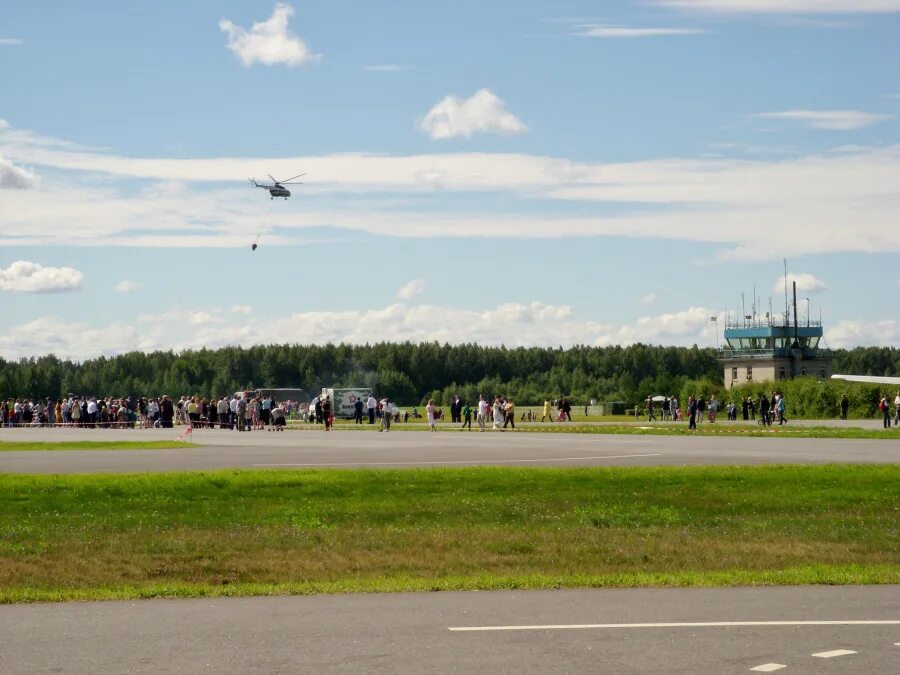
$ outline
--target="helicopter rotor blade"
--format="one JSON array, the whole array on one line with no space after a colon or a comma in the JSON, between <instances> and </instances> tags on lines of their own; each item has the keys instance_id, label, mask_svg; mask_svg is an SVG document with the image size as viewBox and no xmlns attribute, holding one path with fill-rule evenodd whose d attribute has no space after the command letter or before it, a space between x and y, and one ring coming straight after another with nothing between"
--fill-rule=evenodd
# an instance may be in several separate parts
<instances>
[{"instance_id":1,"label":"helicopter rotor blade","mask_svg":"<svg viewBox=\"0 0 900 675\"><path fill-rule=\"evenodd\" d=\"M283 184L287 182L295 180L297 178L302 177L306 175L306 173L302 173L300 174L295 176L287 179L283 181L279 181Z\"/></svg>"},{"instance_id":2,"label":"helicopter rotor blade","mask_svg":"<svg viewBox=\"0 0 900 675\"><path fill-rule=\"evenodd\" d=\"M273 183L277 184L279 181L272 176L271 174L267 174L269 178L273 181Z\"/></svg>"}]
</instances>

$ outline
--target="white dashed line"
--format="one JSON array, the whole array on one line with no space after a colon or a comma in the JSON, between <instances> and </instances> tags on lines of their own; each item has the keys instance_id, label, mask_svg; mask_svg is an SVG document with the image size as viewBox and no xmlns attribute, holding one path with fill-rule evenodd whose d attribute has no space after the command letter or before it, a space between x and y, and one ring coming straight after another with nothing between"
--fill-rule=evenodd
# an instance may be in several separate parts
<instances>
[{"instance_id":1,"label":"white dashed line","mask_svg":"<svg viewBox=\"0 0 900 675\"><path fill-rule=\"evenodd\" d=\"M900 625L900 620L824 620L820 621L744 621L710 622L641 623L597 624L579 624L488 626L448 627L449 631L462 632L553 630L580 629L622 629L645 628L688 628L713 627L820 626L879 625ZM855 653L843 650L836 652L825 652L813 655L828 658L825 654L833 656Z\"/></svg>"},{"instance_id":2,"label":"white dashed line","mask_svg":"<svg viewBox=\"0 0 900 675\"><path fill-rule=\"evenodd\" d=\"M482 459L447 461L408 461L386 462L368 462L363 460L356 462L291 463L271 463L253 464L252 467L327 467L350 466L359 467L378 466L449 465L513 464L518 463L539 463L630 458L657 457L662 456L662 453L649 453L645 454L636 454L605 456L597 456L527 459Z\"/></svg>"},{"instance_id":3,"label":"white dashed line","mask_svg":"<svg viewBox=\"0 0 900 675\"><path fill-rule=\"evenodd\" d=\"M749 669L752 671L761 672L772 672L786 668L786 664L770 663L766 663Z\"/></svg>"},{"instance_id":4,"label":"white dashed line","mask_svg":"<svg viewBox=\"0 0 900 675\"><path fill-rule=\"evenodd\" d=\"M812 654L811 656L819 658L831 658L855 654L858 652L850 650L842 649L838 649L840 650L835 650L816 653Z\"/></svg>"}]
</instances>

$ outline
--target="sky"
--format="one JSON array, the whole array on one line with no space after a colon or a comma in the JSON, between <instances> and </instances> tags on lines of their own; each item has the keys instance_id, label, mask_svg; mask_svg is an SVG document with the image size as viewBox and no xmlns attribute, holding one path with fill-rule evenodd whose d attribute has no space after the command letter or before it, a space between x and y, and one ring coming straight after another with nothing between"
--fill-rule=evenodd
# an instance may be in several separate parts
<instances>
[{"instance_id":1,"label":"sky","mask_svg":"<svg viewBox=\"0 0 900 675\"><path fill-rule=\"evenodd\" d=\"M702 0L514 1L441 3L332 1L85 2L3 3L0 12L0 358L15 359L51 353L76 360L131 351L277 343L412 341L550 346L631 344L716 345L727 319L746 313L784 312L784 258L798 287L800 320L822 318L829 347L900 344L900 40L900 0ZM250 183L302 174L289 199L273 199Z\"/></svg>"}]
</instances>

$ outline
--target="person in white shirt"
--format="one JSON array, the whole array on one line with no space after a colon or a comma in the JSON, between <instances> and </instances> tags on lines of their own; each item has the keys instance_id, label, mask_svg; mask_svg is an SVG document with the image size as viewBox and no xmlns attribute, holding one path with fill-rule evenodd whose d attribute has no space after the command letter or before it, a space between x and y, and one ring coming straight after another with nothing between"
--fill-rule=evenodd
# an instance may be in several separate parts
<instances>
[{"instance_id":1,"label":"person in white shirt","mask_svg":"<svg viewBox=\"0 0 900 675\"><path fill-rule=\"evenodd\" d=\"M378 403L372 394L370 394L366 402L367 409L369 418L369 424L375 424L375 414L376 408Z\"/></svg>"},{"instance_id":2,"label":"person in white shirt","mask_svg":"<svg viewBox=\"0 0 900 675\"><path fill-rule=\"evenodd\" d=\"M486 423L488 412L490 407L482 394L479 399L476 417L480 432L484 432L486 427Z\"/></svg>"},{"instance_id":3,"label":"person in white shirt","mask_svg":"<svg viewBox=\"0 0 900 675\"><path fill-rule=\"evenodd\" d=\"M382 428L378 431L389 431L393 414L393 404L388 396L381 400L382 410Z\"/></svg>"},{"instance_id":4,"label":"person in white shirt","mask_svg":"<svg viewBox=\"0 0 900 675\"><path fill-rule=\"evenodd\" d=\"M895 410L895 426L900 425L900 391L898 391L896 396L894 400Z\"/></svg>"},{"instance_id":5,"label":"person in white shirt","mask_svg":"<svg viewBox=\"0 0 900 675\"><path fill-rule=\"evenodd\" d=\"M502 424L505 420L505 415L503 409L503 404L499 395L495 399L493 406L493 423L492 430L500 429L502 431Z\"/></svg>"},{"instance_id":6,"label":"person in white shirt","mask_svg":"<svg viewBox=\"0 0 900 675\"><path fill-rule=\"evenodd\" d=\"M435 407L432 399L429 400L426 406L426 411L427 421L429 425L432 432L436 432L435 423Z\"/></svg>"},{"instance_id":7,"label":"person in white shirt","mask_svg":"<svg viewBox=\"0 0 900 675\"><path fill-rule=\"evenodd\" d=\"M88 421L89 426L95 426L97 419L97 413L98 409L96 399L93 397L88 401L87 406Z\"/></svg>"}]
</instances>

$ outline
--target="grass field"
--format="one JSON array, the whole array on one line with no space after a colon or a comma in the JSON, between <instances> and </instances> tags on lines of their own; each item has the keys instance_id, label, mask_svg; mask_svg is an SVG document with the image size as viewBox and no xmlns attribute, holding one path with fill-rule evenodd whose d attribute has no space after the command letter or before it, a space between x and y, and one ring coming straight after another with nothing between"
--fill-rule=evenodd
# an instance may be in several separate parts
<instances>
[{"instance_id":1,"label":"grass field","mask_svg":"<svg viewBox=\"0 0 900 675\"><path fill-rule=\"evenodd\" d=\"M406 470L235 471L117 476L48 476L0 475L0 602L19 601L288 593L607 586L844 583L900 583L900 466L833 465L823 466L704 467L545 469L491 468Z\"/></svg>"},{"instance_id":2,"label":"grass field","mask_svg":"<svg viewBox=\"0 0 900 675\"><path fill-rule=\"evenodd\" d=\"M88 450L131 450L154 449L166 449L192 447L192 444L179 441L154 440L142 441L97 441L93 440L50 442L35 442L15 440L16 441L0 441L0 451L55 451Z\"/></svg>"}]
</instances>

